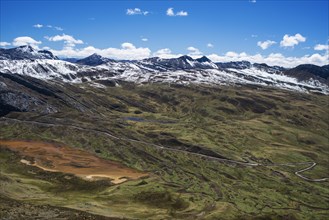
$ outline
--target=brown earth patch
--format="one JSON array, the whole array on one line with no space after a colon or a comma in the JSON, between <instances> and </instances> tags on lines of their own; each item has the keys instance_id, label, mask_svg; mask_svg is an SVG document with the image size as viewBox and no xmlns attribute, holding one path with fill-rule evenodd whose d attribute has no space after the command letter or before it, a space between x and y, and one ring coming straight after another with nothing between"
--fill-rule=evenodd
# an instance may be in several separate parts
<instances>
[{"instance_id":1,"label":"brown earth patch","mask_svg":"<svg viewBox=\"0 0 329 220\"><path fill-rule=\"evenodd\" d=\"M117 184L124 182L130 179L138 179L147 176L147 174L130 168L119 163L100 158L88 152L70 147L58 144L34 141L3 140L0 140L0 147L4 147L17 152L24 157L21 162L28 165L35 166L46 171L53 172L58 172L69 173L88 180L96 180L102 178L110 178L112 183Z\"/></svg>"}]
</instances>

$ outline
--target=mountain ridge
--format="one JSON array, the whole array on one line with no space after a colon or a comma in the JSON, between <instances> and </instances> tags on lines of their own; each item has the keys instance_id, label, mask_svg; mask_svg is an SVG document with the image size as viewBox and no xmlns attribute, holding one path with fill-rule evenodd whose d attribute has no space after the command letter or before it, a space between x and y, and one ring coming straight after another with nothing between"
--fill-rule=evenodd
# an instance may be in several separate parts
<instances>
[{"instance_id":1,"label":"mountain ridge","mask_svg":"<svg viewBox=\"0 0 329 220\"><path fill-rule=\"evenodd\" d=\"M83 65L96 66L112 61L113 62L115 61L112 59L106 58L96 53L95 53L91 55L82 59L78 59L75 63Z\"/></svg>"},{"instance_id":2,"label":"mountain ridge","mask_svg":"<svg viewBox=\"0 0 329 220\"><path fill-rule=\"evenodd\" d=\"M299 79L300 80L307 80L313 77L314 78L324 82L326 81L328 84L329 80L329 65L319 66L311 64L301 64L303 65L299 65L286 71L285 70L285 74L290 75L288 76L293 76Z\"/></svg>"},{"instance_id":3,"label":"mountain ridge","mask_svg":"<svg viewBox=\"0 0 329 220\"><path fill-rule=\"evenodd\" d=\"M57 80L71 83L92 82L99 80L116 80L133 82L138 84L143 83L164 83L187 84L231 85L249 84L263 86L272 86L284 89L306 92L317 92L329 94L329 90L328 75L329 71L327 66L303 65L291 69L287 69L277 66L270 66L266 64L251 63L247 61L234 61L222 63L215 63L205 56L195 59L187 55L176 58L163 58L155 57L138 60L122 61L105 58L98 54L93 54L85 58L77 60L72 59L67 61L60 60L49 51L42 50L38 51L29 46L22 46L17 48L7 49L1 49L0 54L0 71L3 73L26 75L40 79L47 80ZM307 68L304 72L299 70Z\"/></svg>"},{"instance_id":4,"label":"mountain ridge","mask_svg":"<svg viewBox=\"0 0 329 220\"><path fill-rule=\"evenodd\" d=\"M4 48L0 48L0 60L22 60L26 59L30 60L39 59L45 59L58 60L58 57L54 56L53 53L47 50L37 50L30 46L26 45L24 46L20 46L15 48L5 49Z\"/></svg>"}]
</instances>

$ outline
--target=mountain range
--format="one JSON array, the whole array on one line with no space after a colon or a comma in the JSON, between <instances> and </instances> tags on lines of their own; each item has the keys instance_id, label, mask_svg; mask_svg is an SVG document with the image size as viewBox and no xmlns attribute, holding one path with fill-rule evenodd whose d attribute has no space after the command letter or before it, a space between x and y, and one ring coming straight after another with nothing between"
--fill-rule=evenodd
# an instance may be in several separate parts
<instances>
[{"instance_id":1,"label":"mountain range","mask_svg":"<svg viewBox=\"0 0 329 220\"><path fill-rule=\"evenodd\" d=\"M329 69L328 65L322 67L310 64L300 65L294 68L288 69L277 66L269 66L265 64L252 63L245 61L218 63L213 62L205 56L195 59L187 55L176 58L166 59L155 57L139 60L120 61L102 57L101 55L95 54L82 59L71 58L62 60L55 56L50 51L44 50L37 50L29 46L20 46L20 47L8 49L0 49L0 73L25 75L44 80L54 80L71 83L92 82L95 86L98 80L109 80L117 82L126 81L138 83L160 83L193 84L228 85L248 85L271 86L284 89L306 92L313 92L329 94Z\"/></svg>"}]
</instances>

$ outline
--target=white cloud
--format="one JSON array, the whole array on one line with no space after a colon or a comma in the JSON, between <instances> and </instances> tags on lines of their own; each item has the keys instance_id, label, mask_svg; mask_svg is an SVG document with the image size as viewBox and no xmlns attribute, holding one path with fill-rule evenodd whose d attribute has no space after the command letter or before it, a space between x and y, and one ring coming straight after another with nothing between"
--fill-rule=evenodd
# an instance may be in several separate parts
<instances>
[{"instance_id":1,"label":"white cloud","mask_svg":"<svg viewBox=\"0 0 329 220\"><path fill-rule=\"evenodd\" d=\"M270 47L272 45L277 43L275 41L267 40L263 42L259 41L258 40L257 45L263 49L264 50Z\"/></svg>"},{"instance_id":2,"label":"white cloud","mask_svg":"<svg viewBox=\"0 0 329 220\"><path fill-rule=\"evenodd\" d=\"M283 47L294 47L294 46L299 44L301 42L305 42L306 40L307 39L300 34L298 33L293 36L289 36L288 34L284 35L283 40L280 42L280 46Z\"/></svg>"},{"instance_id":3,"label":"white cloud","mask_svg":"<svg viewBox=\"0 0 329 220\"><path fill-rule=\"evenodd\" d=\"M173 8L168 8L166 12L167 15L170 16L175 16L175 14L173 10Z\"/></svg>"},{"instance_id":4,"label":"white cloud","mask_svg":"<svg viewBox=\"0 0 329 220\"><path fill-rule=\"evenodd\" d=\"M188 16L188 13L185 11L180 11L176 13L176 16Z\"/></svg>"},{"instance_id":5,"label":"white cloud","mask_svg":"<svg viewBox=\"0 0 329 220\"><path fill-rule=\"evenodd\" d=\"M257 38L259 36L255 34L252 34L251 37L253 38Z\"/></svg>"},{"instance_id":6,"label":"white cloud","mask_svg":"<svg viewBox=\"0 0 329 220\"><path fill-rule=\"evenodd\" d=\"M52 29L59 31L63 31L64 29L62 27L50 25L34 24L36 25L33 25L33 27L38 28L43 28L44 27Z\"/></svg>"},{"instance_id":7,"label":"white cloud","mask_svg":"<svg viewBox=\"0 0 329 220\"><path fill-rule=\"evenodd\" d=\"M50 41L64 41L66 47L73 47L77 44L83 44L84 42L82 40L76 39L72 36L64 34L60 35L58 35L51 37L46 37L48 36L44 37Z\"/></svg>"},{"instance_id":8,"label":"white cloud","mask_svg":"<svg viewBox=\"0 0 329 220\"><path fill-rule=\"evenodd\" d=\"M41 24L36 24L34 25L33 26L33 27L38 28L42 28L44 26Z\"/></svg>"},{"instance_id":9,"label":"white cloud","mask_svg":"<svg viewBox=\"0 0 329 220\"><path fill-rule=\"evenodd\" d=\"M127 9L126 14L129 15L146 15L150 13L147 11L143 11L139 8L135 8L131 9Z\"/></svg>"},{"instance_id":10,"label":"white cloud","mask_svg":"<svg viewBox=\"0 0 329 220\"><path fill-rule=\"evenodd\" d=\"M29 45L33 47L38 48L38 45L42 43L41 41L37 41L30 37L26 36L21 36L23 37L18 37L14 39L12 44L15 46L18 46Z\"/></svg>"},{"instance_id":11,"label":"white cloud","mask_svg":"<svg viewBox=\"0 0 329 220\"><path fill-rule=\"evenodd\" d=\"M202 55L202 52L197 48L191 46L186 49L189 51L188 55L191 56L198 56Z\"/></svg>"},{"instance_id":12,"label":"white cloud","mask_svg":"<svg viewBox=\"0 0 329 220\"><path fill-rule=\"evenodd\" d=\"M149 41L148 40L148 38L142 38L141 40L145 42Z\"/></svg>"},{"instance_id":13,"label":"white cloud","mask_svg":"<svg viewBox=\"0 0 329 220\"><path fill-rule=\"evenodd\" d=\"M233 58L238 57L238 54L234 52L230 51L225 54L226 57Z\"/></svg>"},{"instance_id":14,"label":"white cloud","mask_svg":"<svg viewBox=\"0 0 329 220\"><path fill-rule=\"evenodd\" d=\"M168 8L166 12L166 15L169 16L188 16L188 12L184 11L180 11L176 13L175 13L173 8Z\"/></svg>"},{"instance_id":15,"label":"white cloud","mask_svg":"<svg viewBox=\"0 0 329 220\"><path fill-rule=\"evenodd\" d=\"M254 3L258 2L255 0L249 0L249 2Z\"/></svg>"},{"instance_id":16,"label":"white cloud","mask_svg":"<svg viewBox=\"0 0 329 220\"><path fill-rule=\"evenodd\" d=\"M167 59L172 58L176 58L182 56L182 54L173 54L171 50L168 48L164 48L162 49L161 49L157 51L154 53L153 54L154 57L158 57Z\"/></svg>"},{"instance_id":17,"label":"white cloud","mask_svg":"<svg viewBox=\"0 0 329 220\"><path fill-rule=\"evenodd\" d=\"M90 46L80 49L78 49L70 47L65 47L61 50L49 50L57 56L66 57L85 57L89 56L94 53L96 53L108 58L118 59L122 60L122 59L126 60L142 59L150 57L151 53L150 49L141 47L137 48L133 44L126 42L121 44L121 48L109 48L101 49Z\"/></svg>"},{"instance_id":18,"label":"white cloud","mask_svg":"<svg viewBox=\"0 0 329 220\"><path fill-rule=\"evenodd\" d=\"M207 45L208 48L213 48L215 46L213 44L209 43Z\"/></svg>"},{"instance_id":19,"label":"white cloud","mask_svg":"<svg viewBox=\"0 0 329 220\"><path fill-rule=\"evenodd\" d=\"M301 56L303 57L286 57L280 53L272 53L267 56L264 56L260 54L251 55L244 52L238 53L230 51L226 53L226 54L222 56L215 54L211 54L206 56L214 62L219 62L242 61L248 61L252 63L265 63L271 66L281 66L289 68L290 67L294 67L301 64L312 64L322 66L328 64L328 54L321 55L317 53L316 54Z\"/></svg>"},{"instance_id":20,"label":"white cloud","mask_svg":"<svg viewBox=\"0 0 329 220\"><path fill-rule=\"evenodd\" d=\"M329 45L327 44L318 44L314 46L314 50L319 50L317 51L326 50L328 51L329 49Z\"/></svg>"},{"instance_id":21,"label":"white cloud","mask_svg":"<svg viewBox=\"0 0 329 220\"><path fill-rule=\"evenodd\" d=\"M60 27L55 26L54 29L58 30L59 31L63 31L64 29Z\"/></svg>"},{"instance_id":22,"label":"white cloud","mask_svg":"<svg viewBox=\"0 0 329 220\"><path fill-rule=\"evenodd\" d=\"M153 52L153 56L158 57L159 56L171 54L173 52L168 48L164 48L162 49L161 49L157 51L154 53Z\"/></svg>"},{"instance_id":23,"label":"white cloud","mask_svg":"<svg viewBox=\"0 0 329 220\"><path fill-rule=\"evenodd\" d=\"M132 43L124 42L126 43L122 43L121 46L123 49L128 50L136 49L136 48Z\"/></svg>"},{"instance_id":24,"label":"white cloud","mask_svg":"<svg viewBox=\"0 0 329 220\"><path fill-rule=\"evenodd\" d=\"M10 46L12 44L8 42L0 42L0 46L3 47Z\"/></svg>"}]
</instances>

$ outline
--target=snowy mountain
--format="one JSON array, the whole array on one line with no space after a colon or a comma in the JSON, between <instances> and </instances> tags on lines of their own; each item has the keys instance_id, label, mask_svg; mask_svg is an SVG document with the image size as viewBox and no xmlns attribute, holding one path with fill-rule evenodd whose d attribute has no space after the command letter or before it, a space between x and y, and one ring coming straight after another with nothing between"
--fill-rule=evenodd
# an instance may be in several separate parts
<instances>
[{"instance_id":1,"label":"snowy mountain","mask_svg":"<svg viewBox=\"0 0 329 220\"><path fill-rule=\"evenodd\" d=\"M321 68L320 74L314 75L305 73L302 77L295 73L298 69L292 75L291 71L277 66L272 67L265 64L255 64L245 61L222 63L214 63L205 56L197 59L187 56L182 56L178 58L164 59L156 57L141 60L125 61L116 61L94 54L86 58L79 60L75 63L59 60L48 51L36 51L30 47L20 47L12 49L2 49L0 52L0 57L6 57L0 60L0 73L25 75L44 80L56 80L73 83L80 83L88 81L94 83L98 80L103 80L126 81L137 83L158 83L195 84L226 85L249 85L270 86L285 89L307 92L317 92L329 94L329 89L328 82L323 76L328 76L328 68L313 66L309 66L308 71L317 69L317 74Z\"/></svg>"},{"instance_id":2,"label":"snowy mountain","mask_svg":"<svg viewBox=\"0 0 329 220\"><path fill-rule=\"evenodd\" d=\"M310 80L311 78L313 79L317 79L317 80L328 84L329 82L329 65L322 66L322 67L310 64L303 64L305 65L300 65L296 67L285 71L284 73L289 76L297 78L300 81Z\"/></svg>"},{"instance_id":3,"label":"snowy mountain","mask_svg":"<svg viewBox=\"0 0 329 220\"><path fill-rule=\"evenodd\" d=\"M92 55L82 59L76 61L75 63L83 65L95 66L103 64L111 61L113 62L115 61L101 56L95 53L93 54Z\"/></svg>"},{"instance_id":4,"label":"snowy mountain","mask_svg":"<svg viewBox=\"0 0 329 220\"><path fill-rule=\"evenodd\" d=\"M236 62L232 62L220 63L216 63L219 68L224 69L232 68L235 69L244 69L249 68L251 67L251 63L247 61L238 61Z\"/></svg>"},{"instance_id":5,"label":"snowy mountain","mask_svg":"<svg viewBox=\"0 0 329 220\"><path fill-rule=\"evenodd\" d=\"M21 46L16 48L6 49L0 48L0 60L28 60L43 59L47 59L56 60L59 59L50 52L51 51L43 50L39 50L39 51L35 49L30 46Z\"/></svg>"},{"instance_id":6,"label":"snowy mountain","mask_svg":"<svg viewBox=\"0 0 329 220\"><path fill-rule=\"evenodd\" d=\"M206 57L205 56L198 59L194 59L189 56L185 55L180 57L168 59L154 58L145 59L139 62L140 64L145 65L145 66L150 65L151 68L155 66L157 70L161 71L168 70L177 70L198 69L218 69L217 65L210 60Z\"/></svg>"}]
</instances>

